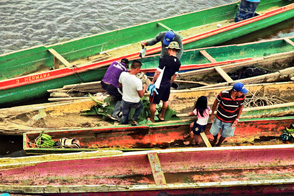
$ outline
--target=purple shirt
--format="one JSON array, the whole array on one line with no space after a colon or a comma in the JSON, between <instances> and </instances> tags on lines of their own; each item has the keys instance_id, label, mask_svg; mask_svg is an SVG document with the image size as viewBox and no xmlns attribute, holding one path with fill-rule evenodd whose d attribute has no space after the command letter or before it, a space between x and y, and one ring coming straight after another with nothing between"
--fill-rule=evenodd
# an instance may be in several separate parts
<instances>
[{"instance_id":1,"label":"purple shirt","mask_svg":"<svg viewBox=\"0 0 294 196\"><path fill-rule=\"evenodd\" d=\"M119 88L118 82L120 74L123 72L127 71L127 70L124 63L119 63L121 62L114 61L109 67L106 72L103 79L101 80L104 82L112 85L116 87L117 88Z\"/></svg>"}]
</instances>

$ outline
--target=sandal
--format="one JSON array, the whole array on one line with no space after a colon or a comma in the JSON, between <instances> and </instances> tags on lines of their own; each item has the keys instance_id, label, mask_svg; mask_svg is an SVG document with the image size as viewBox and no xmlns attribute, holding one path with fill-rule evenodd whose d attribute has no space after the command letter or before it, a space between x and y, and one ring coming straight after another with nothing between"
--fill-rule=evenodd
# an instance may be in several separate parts
<instances>
[{"instance_id":1,"label":"sandal","mask_svg":"<svg viewBox=\"0 0 294 196\"><path fill-rule=\"evenodd\" d=\"M131 125L133 126L137 126L139 124L135 121L133 121Z\"/></svg>"},{"instance_id":2,"label":"sandal","mask_svg":"<svg viewBox=\"0 0 294 196\"><path fill-rule=\"evenodd\" d=\"M156 115L158 117L158 121L161 121L159 122L166 120L164 118L160 118L159 115L160 114Z\"/></svg>"}]
</instances>

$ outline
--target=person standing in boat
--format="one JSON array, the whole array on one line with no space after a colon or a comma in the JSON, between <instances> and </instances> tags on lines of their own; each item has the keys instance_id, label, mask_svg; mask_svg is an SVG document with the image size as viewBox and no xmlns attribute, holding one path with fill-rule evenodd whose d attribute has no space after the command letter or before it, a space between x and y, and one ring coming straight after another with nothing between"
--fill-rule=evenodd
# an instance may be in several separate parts
<instances>
[{"instance_id":1,"label":"person standing in boat","mask_svg":"<svg viewBox=\"0 0 294 196\"><path fill-rule=\"evenodd\" d=\"M161 122L162 121L164 120L165 112L168 106L168 101L170 94L171 83L173 83L177 75L181 65L180 61L177 56L177 53L179 53L181 48L180 47L178 43L179 42L173 41L167 47L169 56L165 56L165 57L160 59L158 68L157 69L152 80L151 84L149 85L147 90L150 91L150 95L149 99L150 103L150 120L155 123L154 116L155 118L156 104L158 104L162 99L163 103L162 109L158 117Z\"/></svg>"},{"instance_id":2,"label":"person standing in boat","mask_svg":"<svg viewBox=\"0 0 294 196\"><path fill-rule=\"evenodd\" d=\"M116 102L117 101L112 114L111 117L115 120L120 120L119 115L119 114L121 111L121 107L122 95L119 91L119 83L118 81L120 76L122 72L127 72L127 70L129 66L129 60L125 58L122 58L120 62L116 61L113 62L108 68L101 82L102 88L107 91L108 94L113 96L116 98Z\"/></svg>"},{"instance_id":3,"label":"person standing in boat","mask_svg":"<svg viewBox=\"0 0 294 196\"><path fill-rule=\"evenodd\" d=\"M142 81L138 78L136 76L137 73L140 73L141 68L142 64L140 61L136 60L135 59L132 63L130 72L122 72L119 78L119 84L122 88L123 92L122 101L122 111L121 124L128 124L129 120L130 119L128 119L131 108L135 108L135 112L132 118L132 125L135 126L137 125L137 121L140 114L143 108L143 105L140 99L140 98L144 96L147 86L146 84L142 84Z\"/></svg>"},{"instance_id":4,"label":"person standing in boat","mask_svg":"<svg viewBox=\"0 0 294 196\"><path fill-rule=\"evenodd\" d=\"M179 52L177 53L177 57L180 61L180 59L183 53L183 46L181 36L177 34L172 30L168 30L170 31L159 33L156 37L151 40L144 42L141 43L143 49L146 46L150 46L154 45L159 42L161 42L162 48L161 52L160 57L161 58L168 56L169 56L167 47L172 41L176 41L179 45Z\"/></svg>"},{"instance_id":5,"label":"person standing in boat","mask_svg":"<svg viewBox=\"0 0 294 196\"><path fill-rule=\"evenodd\" d=\"M214 138L213 143L212 141L212 146L221 146L222 142L224 141L226 137L233 137L235 128L238 123L241 114L244 106L245 95L248 91L242 82L238 82L233 85L232 89L228 90L221 91L218 95L212 107L212 113L210 117L212 124L210 131ZM218 104L217 114L216 112L216 118L214 118L214 113L217 107ZM221 130L220 139L217 141L218 135Z\"/></svg>"},{"instance_id":6,"label":"person standing in boat","mask_svg":"<svg viewBox=\"0 0 294 196\"><path fill-rule=\"evenodd\" d=\"M196 140L200 141L199 140L200 133L204 132L206 128L207 123L209 118L210 107L207 104L207 98L206 96L202 96L198 98L195 104L194 110L191 112L187 114L190 116L197 116L197 121L192 122L190 125L190 140L183 143L186 145L190 145L188 144L194 145L198 145L198 142L194 141ZM197 135L196 136L196 137L193 136Z\"/></svg>"}]
</instances>

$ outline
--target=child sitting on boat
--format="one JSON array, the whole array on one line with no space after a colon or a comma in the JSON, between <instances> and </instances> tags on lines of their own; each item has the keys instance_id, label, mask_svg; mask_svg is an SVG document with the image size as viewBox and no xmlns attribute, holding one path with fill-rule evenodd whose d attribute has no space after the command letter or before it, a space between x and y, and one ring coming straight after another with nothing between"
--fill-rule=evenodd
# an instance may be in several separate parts
<instances>
[{"instance_id":1,"label":"child sitting on boat","mask_svg":"<svg viewBox=\"0 0 294 196\"><path fill-rule=\"evenodd\" d=\"M210 107L207 104L207 98L206 96L202 96L197 99L193 112L188 113L189 116L197 116L197 122L196 120L190 124L190 141L187 141L183 143L186 145L190 145L190 144L194 145L198 145L198 142L195 141L200 139L198 139L201 132L204 132L205 129L209 118ZM196 138L195 136L196 134Z\"/></svg>"}]
</instances>

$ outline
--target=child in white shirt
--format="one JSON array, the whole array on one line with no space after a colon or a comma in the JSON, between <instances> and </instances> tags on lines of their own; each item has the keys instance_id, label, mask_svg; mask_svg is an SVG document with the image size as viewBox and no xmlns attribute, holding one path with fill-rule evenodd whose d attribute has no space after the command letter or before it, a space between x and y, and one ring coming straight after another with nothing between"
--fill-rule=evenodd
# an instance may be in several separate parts
<instances>
[{"instance_id":1,"label":"child in white shirt","mask_svg":"<svg viewBox=\"0 0 294 196\"><path fill-rule=\"evenodd\" d=\"M193 112L187 114L190 116L197 116L197 121L192 122L190 125L190 141L188 141L184 142L185 145L189 145L190 144L194 145L198 145L196 141L197 137L199 137L200 133L205 131L206 127L209 117L210 108L207 104L207 97L203 96L202 96L197 99ZM196 137L194 137L195 136L196 134Z\"/></svg>"}]
</instances>

